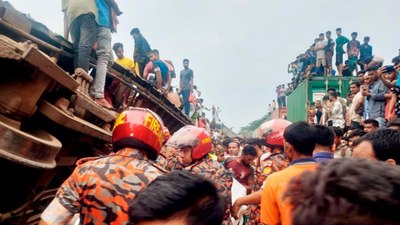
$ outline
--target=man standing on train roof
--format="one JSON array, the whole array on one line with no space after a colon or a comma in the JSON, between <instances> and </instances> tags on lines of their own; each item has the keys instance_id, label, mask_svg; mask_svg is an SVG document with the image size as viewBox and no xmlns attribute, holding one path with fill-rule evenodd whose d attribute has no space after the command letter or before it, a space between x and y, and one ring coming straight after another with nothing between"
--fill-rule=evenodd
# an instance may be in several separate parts
<instances>
[{"instance_id":1,"label":"man standing on train roof","mask_svg":"<svg viewBox=\"0 0 400 225\"><path fill-rule=\"evenodd\" d=\"M342 37L342 32L341 28L337 28L336 31L337 36L336 41L336 64L338 72L338 76L342 76L343 70L343 54L346 52L343 50L343 46L350 41L347 38L343 36Z\"/></svg>"},{"instance_id":2,"label":"man standing on train roof","mask_svg":"<svg viewBox=\"0 0 400 225\"><path fill-rule=\"evenodd\" d=\"M183 63L184 68L180 73L180 79L179 88L181 95L182 93L184 107L184 111L186 115L189 115L190 111L190 105L189 98L190 94L193 90L193 72L194 71L189 68L189 60L184 58Z\"/></svg>"},{"instance_id":3,"label":"man standing on train roof","mask_svg":"<svg viewBox=\"0 0 400 225\"><path fill-rule=\"evenodd\" d=\"M70 32L72 39L74 51L74 63L75 73L86 73L89 71L90 59L90 55L93 47L96 42L96 51L97 59L96 74L90 88L90 93L94 98L96 103L101 106L108 109L113 109L113 107L104 97L104 91L108 62L112 58L111 45L111 32L116 31L116 19L115 15L120 15L122 14L114 0L62 0L62 10L64 14L65 29Z\"/></svg>"},{"instance_id":4,"label":"man standing on train roof","mask_svg":"<svg viewBox=\"0 0 400 225\"><path fill-rule=\"evenodd\" d=\"M335 42L331 37L331 31L328 31L326 32L327 44L325 48L325 55L327 67L328 72L327 73L328 76L332 76L332 60L334 52Z\"/></svg>"},{"instance_id":5,"label":"man standing on train roof","mask_svg":"<svg viewBox=\"0 0 400 225\"><path fill-rule=\"evenodd\" d=\"M326 71L327 71L326 67L326 63L325 48L327 44L327 41L324 40L324 33L320 33L319 36L318 42L315 44L315 48L314 49L316 52L316 67L319 69L322 65L323 69L323 75L326 76Z\"/></svg>"},{"instance_id":6,"label":"man standing on train roof","mask_svg":"<svg viewBox=\"0 0 400 225\"><path fill-rule=\"evenodd\" d=\"M204 128L200 128L192 125L187 125L182 128L173 134L166 145L175 148L179 150L179 158L185 170L187 170L195 174L201 175L213 181L217 188L219 193L225 198L226 206L224 220L224 225L231 224L230 219L231 192L232 182L232 174L219 163L209 158L208 155L211 151L212 143L211 136Z\"/></svg>"},{"instance_id":7,"label":"man standing on train roof","mask_svg":"<svg viewBox=\"0 0 400 225\"><path fill-rule=\"evenodd\" d=\"M77 162L77 166L70 177L63 183L57 192L55 197L48 207L44 211L41 216L41 221L38 225L67 224L75 214L80 214L80 224L112 225L125 225L129 223L128 210L130 205L138 193L146 187L153 180L165 172L150 161L156 159L160 151L163 140L163 123L157 114L148 109L138 108L132 107L120 114L115 123L112 135L112 142L115 153L96 159L83 159Z\"/></svg>"},{"instance_id":8,"label":"man standing on train roof","mask_svg":"<svg viewBox=\"0 0 400 225\"><path fill-rule=\"evenodd\" d=\"M133 58L135 62L135 66L137 66L139 72L139 76L143 77L143 72L146 65L149 61L150 60L148 55L151 50L149 43L147 41L141 33L139 29L137 28L133 28L130 33L134 40L134 45L135 43L134 49Z\"/></svg>"},{"instance_id":9,"label":"man standing on train roof","mask_svg":"<svg viewBox=\"0 0 400 225\"><path fill-rule=\"evenodd\" d=\"M358 35L358 33L356 32L352 32L351 34L352 40L351 40L347 43L347 47L348 59L350 67L350 71L353 72L354 68L358 73L357 64L358 58L360 51L360 47L361 45L359 41L357 40L356 39Z\"/></svg>"}]
</instances>

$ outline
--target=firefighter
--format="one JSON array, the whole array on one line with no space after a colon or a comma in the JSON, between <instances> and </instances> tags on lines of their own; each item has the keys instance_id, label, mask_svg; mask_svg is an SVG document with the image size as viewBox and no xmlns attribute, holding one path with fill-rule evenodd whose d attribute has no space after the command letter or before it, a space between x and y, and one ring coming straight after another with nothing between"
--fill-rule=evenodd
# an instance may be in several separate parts
<instances>
[{"instance_id":1,"label":"firefighter","mask_svg":"<svg viewBox=\"0 0 400 225\"><path fill-rule=\"evenodd\" d=\"M256 171L256 177L255 186L252 194L239 198L235 202L232 207L232 216L237 219L238 219L237 213L242 205L256 205L250 207L248 211L249 212L247 216L248 218L246 225L257 225L262 224L260 221L260 207L263 184L267 177L272 173L277 172L286 168L289 162L289 161L283 150L284 142L283 134L286 127L290 125L290 122L282 119L278 119L275 121L271 121L271 127L266 128L267 131L266 136L266 144L269 149L269 152L262 154L259 158L259 165Z\"/></svg>"},{"instance_id":2,"label":"firefighter","mask_svg":"<svg viewBox=\"0 0 400 225\"><path fill-rule=\"evenodd\" d=\"M190 171L195 174L201 175L213 181L219 192L225 199L226 204L224 220L224 224L230 224L230 214L231 198L232 174L219 163L214 161L207 156L211 152L212 144L211 136L205 129L190 125L187 125L172 135L167 144L167 145L179 150L179 157L180 163L185 167L182 169Z\"/></svg>"},{"instance_id":3,"label":"firefighter","mask_svg":"<svg viewBox=\"0 0 400 225\"><path fill-rule=\"evenodd\" d=\"M57 192L56 196L41 216L41 225L46 224L66 224L70 221L74 214L80 214L80 224L106 224L121 225L128 224L129 220L128 215L128 209L136 194L146 187L153 180L165 172L150 161L156 159L159 153L163 140L163 123L159 116L150 110L141 108L131 108L120 114L115 123L112 135L112 140L114 152L107 156L86 161L76 167L72 174L62 185Z\"/></svg>"},{"instance_id":4,"label":"firefighter","mask_svg":"<svg viewBox=\"0 0 400 225\"><path fill-rule=\"evenodd\" d=\"M178 159L176 157L177 152L174 148L165 145L171 136L170 132L169 132L168 128L164 127L163 134L163 141L164 139L163 145L160 151L160 153L156 161L156 163L164 169L170 172L173 168L174 169L182 168L179 163Z\"/></svg>"}]
</instances>

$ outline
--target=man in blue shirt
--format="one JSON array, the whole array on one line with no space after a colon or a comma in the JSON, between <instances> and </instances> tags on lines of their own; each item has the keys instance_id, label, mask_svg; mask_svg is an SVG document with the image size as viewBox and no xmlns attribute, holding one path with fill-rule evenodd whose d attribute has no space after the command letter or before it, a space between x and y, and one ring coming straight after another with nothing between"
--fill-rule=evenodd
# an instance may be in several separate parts
<instances>
[{"instance_id":1,"label":"man in blue shirt","mask_svg":"<svg viewBox=\"0 0 400 225\"><path fill-rule=\"evenodd\" d=\"M369 45L370 38L371 37L368 36L364 37L364 42L360 47L360 61L362 61L372 56L372 47L373 46Z\"/></svg>"},{"instance_id":2,"label":"man in blue shirt","mask_svg":"<svg viewBox=\"0 0 400 225\"><path fill-rule=\"evenodd\" d=\"M184 106L184 110L186 115L189 115L190 111L190 105L189 98L190 94L193 90L193 69L192 71L189 67L189 62L188 58L183 60L184 70L182 70L180 74L180 78L179 89L182 94Z\"/></svg>"},{"instance_id":3,"label":"man in blue shirt","mask_svg":"<svg viewBox=\"0 0 400 225\"><path fill-rule=\"evenodd\" d=\"M107 65L111 58L111 29L115 30L115 24L112 22L114 18L111 11L114 11L116 16L122 14L119 10L118 6L114 0L62 0L62 8L65 15L66 28L70 33L72 38L74 51L74 63L75 73L86 73L89 71L90 59L90 55L92 50L92 46L97 43L96 51L97 59L96 74L90 89L90 93L94 98L97 104L108 109L113 109L113 106L104 99L104 89L107 70Z\"/></svg>"},{"instance_id":4,"label":"man in blue shirt","mask_svg":"<svg viewBox=\"0 0 400 225\"><path fill-rule=\"evenodd\" d=\"M316 162L320 163L327 160L333 159L333 147L335 135L333 131L329 128L325 126L321 125L317 125L315 126L317 131L316 133L317 141L315 148L313 152L313 158L314 158Z\"/></svg>"},{"instance_id":5,"label":"man in blue shirt","mask_svg":"<svg viewBox=\"0 0 400 225\"><path fill-rule=\"evenodd\" d=\"M374 67L376 68L369 68L368 71L369 78L372 80L372 84L370 86L369 90L365 88L362 92L362 95L366 97L368 100L368 115L369 119L374 119L378 121L379 123L379 128L382 128L381 129L386 127L385 112L386 100L385 95L388 91L388 89L381 79L378 79L377 70L378 68Z\"/></svg>"},{"instance_id":6,"label":"man in blue shirt","mask_svg":"<svg viewBox=\"0 0 400 225\"><path fill-rule=\"evenodd\" d=\"M153 71L155 75L156 87L163 94L167 94L169 89L170 89L171 83L171 76L167 65L162 61L160 59L158 50L154 49L149 52L149 57L153 64Z\"/></svg>"}]
</instances>

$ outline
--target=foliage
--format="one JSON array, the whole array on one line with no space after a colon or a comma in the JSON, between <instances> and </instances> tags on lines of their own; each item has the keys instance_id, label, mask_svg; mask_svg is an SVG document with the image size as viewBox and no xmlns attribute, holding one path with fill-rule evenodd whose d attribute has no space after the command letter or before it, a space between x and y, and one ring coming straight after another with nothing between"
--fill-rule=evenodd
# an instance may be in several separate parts
<instances>
[{"instance_id":1,"label":"foliage","mask_svg":"<svg viewBox=\"0 0 400 225\"><path fill-rule=\"evenodd\" d=\"M255 120L251 122L246 126L241 128L239 132L239 134L244 134L249 133L257 129L262 123L268 119L268 114L266 114L259 119Z\"/></svg>"}]
</instances>

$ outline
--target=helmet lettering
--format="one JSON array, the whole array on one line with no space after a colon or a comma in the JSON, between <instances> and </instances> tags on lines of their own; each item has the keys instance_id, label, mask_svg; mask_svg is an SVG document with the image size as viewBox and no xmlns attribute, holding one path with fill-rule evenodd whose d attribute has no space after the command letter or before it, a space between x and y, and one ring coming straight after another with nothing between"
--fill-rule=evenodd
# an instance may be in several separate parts
<instances>
[{"instance_id":1,"label":"helmet lettering","mask_svg":"<svg viewBox=\"0 0 400 225\"><path fill-rule=\"evenodd\" d=\"M163 138L163 133L161 128L161 124L159 122L153 115L149 114L148 114L145 120L145 124L144 125L154 132L155 133L156 133L160 141L161 143Z\"/></svg>"},{"instance_id":2,"label":"helmet lettering","mask_svg":"<svg viewBox=\"0 0 400 225\"><path fill-rule=\"evenodd\" d=\"M125 119L126 117L125 113L121 113L116 120L114 124L113 130L118 126L124 123L125 123Z\"/></svg>"},{"instance_id":3,"label":"helmet lettering","mask_svg":"<svg viewBox=\"0 0 400 225\"><path fill-rule=\"evenodd\" d=\"M208 137L202 140L202 144L206 144L211 142L211 139L212 138Z\"/></svg>"}]
</instances>

